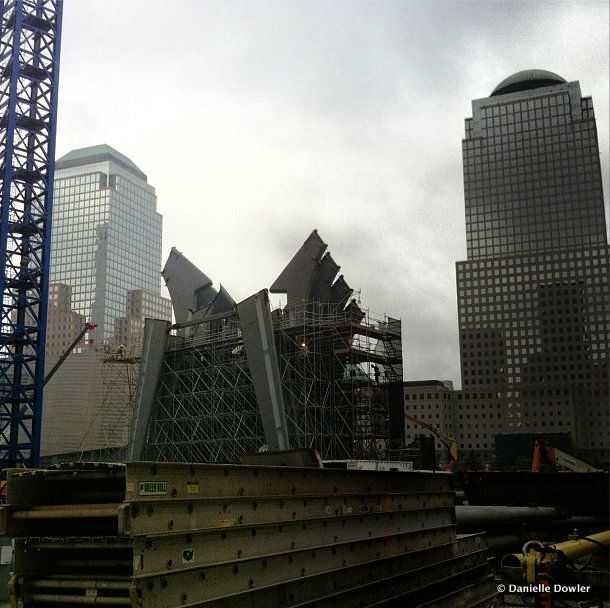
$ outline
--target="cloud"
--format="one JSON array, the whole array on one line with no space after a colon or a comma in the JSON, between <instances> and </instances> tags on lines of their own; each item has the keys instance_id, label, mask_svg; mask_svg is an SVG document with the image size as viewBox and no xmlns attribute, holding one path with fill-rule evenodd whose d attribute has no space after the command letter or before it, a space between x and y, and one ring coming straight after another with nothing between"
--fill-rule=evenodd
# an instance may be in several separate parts
<instances>
[{"instance_id":1,"label":"cloud","mask_svg":"<svg viewBox=\"0 0 610 608\"><path fill-rule=\"evenodd\" d=\"M608 188L608 5L604 2L304 2L65 0L57 152L104 142L125 153L144 170L157 191L159 211L164 215L164 253L174 245L239 299L271 283L314 227L318 229L351 286L362 291L363 305L403 320L406 378L459 379L455 261L466 258L461 142L472 99L486 96L504 77L524 68L541 67L581 82L583 93L594 95L606 192Z\"/></svg>"}]
</instances>

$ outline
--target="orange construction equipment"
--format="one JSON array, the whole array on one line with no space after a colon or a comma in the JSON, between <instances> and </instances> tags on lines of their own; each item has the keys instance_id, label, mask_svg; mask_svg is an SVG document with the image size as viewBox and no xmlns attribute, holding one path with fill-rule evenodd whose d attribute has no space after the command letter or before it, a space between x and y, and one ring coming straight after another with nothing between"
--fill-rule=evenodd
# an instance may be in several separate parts
<instances>
[{"instance_id":1,"label":"orange construction equipment","mask_svg":"<svg viewBox=\"0 0 610 608\"><path fill-rule=\"evenodd\" d=\"M540 472L542 463L550 464L559 467L563 467L575 472L595 472L600 470L556 448L546 445L542 442L537 440L535 443L532 465L532 472Z\"/></svg>"}]
</instances>

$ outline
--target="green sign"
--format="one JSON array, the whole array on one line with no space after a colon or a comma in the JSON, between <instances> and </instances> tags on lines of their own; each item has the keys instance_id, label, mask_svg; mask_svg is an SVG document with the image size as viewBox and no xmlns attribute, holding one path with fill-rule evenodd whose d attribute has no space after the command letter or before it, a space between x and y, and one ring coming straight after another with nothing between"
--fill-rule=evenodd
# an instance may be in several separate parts
<instances>
[{"instance_id":1,"label":"green sign","mask_svg":"<svg viewBox=\"0 0 610 608\"><path fill-rule=\"evenodd\" d=\"M142 496L163 495L167 495L167 486L166 482L162 481L140 481L139 484L139 495Z\"/></svg>"}]
</instances>

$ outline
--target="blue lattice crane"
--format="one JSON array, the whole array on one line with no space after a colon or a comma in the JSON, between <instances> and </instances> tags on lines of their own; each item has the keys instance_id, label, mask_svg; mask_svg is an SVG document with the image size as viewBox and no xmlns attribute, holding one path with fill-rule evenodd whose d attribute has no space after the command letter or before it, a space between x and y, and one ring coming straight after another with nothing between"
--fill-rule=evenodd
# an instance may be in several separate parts
<instances>
[{"instance_id":1,"label":"blue lattice crane","mask_svg":"<svg viewBox=\"0 0 610 608\"><path fill-rule=\"evenodd\" d=\"M0 0L1 35L0 44L0 291L2 298L0 317L0 468L39 465L39 457L49 271L51 214L53 191L57 94L62 13L62 0Z\"/></svg>"}]
</instances>

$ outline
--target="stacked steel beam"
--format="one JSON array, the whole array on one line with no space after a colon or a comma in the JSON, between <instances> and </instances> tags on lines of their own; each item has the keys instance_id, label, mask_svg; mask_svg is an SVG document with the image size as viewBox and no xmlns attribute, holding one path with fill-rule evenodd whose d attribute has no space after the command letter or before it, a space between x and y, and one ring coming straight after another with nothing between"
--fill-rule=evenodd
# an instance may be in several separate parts
<instances>
[{"instance_id":1,"label":"stacked steel beam","mask_svg":"<svg viewBox=\"0 0 610 608\"><path fill-rule=\"evenodd\" d=\"M476 535L456 536L453 490L448 474L383 472L306 468L164 463L78 464L53 469L10 472L8 483L8 504L1 510L0 533L16 538L12 594L22 607L83 605L148 607L201 606L207 608L374 606L399 598L410 606L495 606L495 586L488 566L483 538Z\"/></svg>"}]
</instances>

